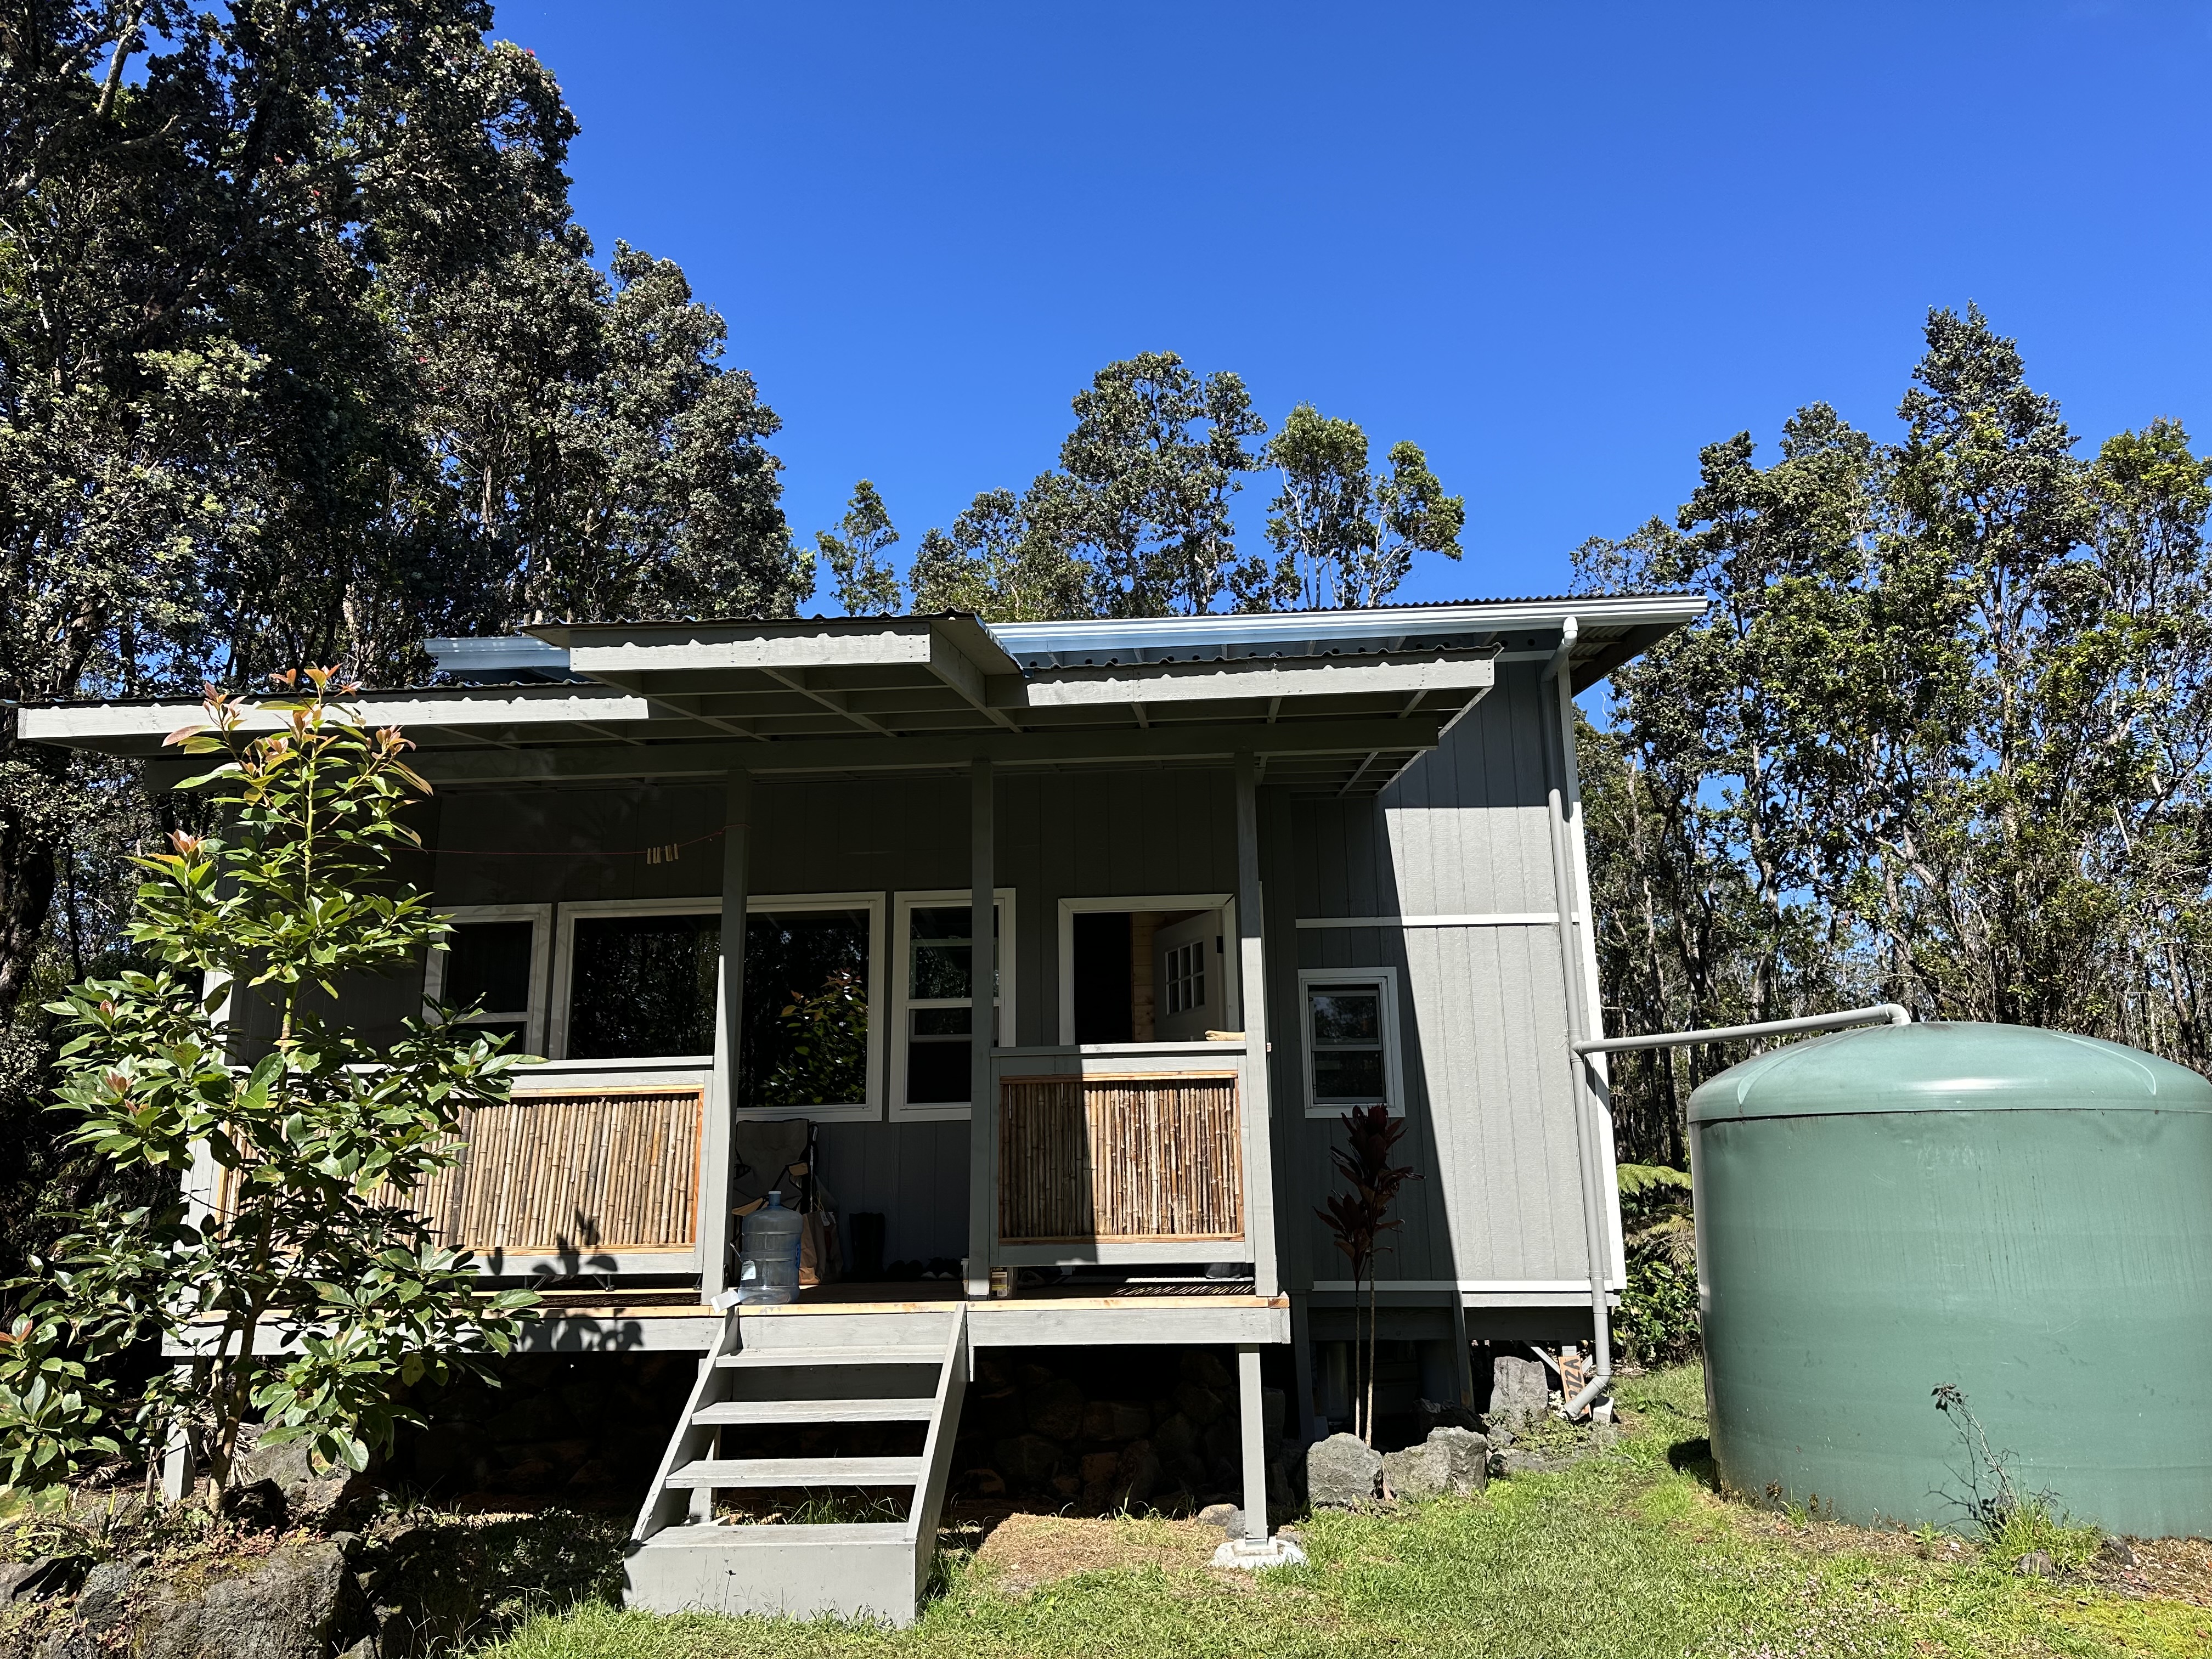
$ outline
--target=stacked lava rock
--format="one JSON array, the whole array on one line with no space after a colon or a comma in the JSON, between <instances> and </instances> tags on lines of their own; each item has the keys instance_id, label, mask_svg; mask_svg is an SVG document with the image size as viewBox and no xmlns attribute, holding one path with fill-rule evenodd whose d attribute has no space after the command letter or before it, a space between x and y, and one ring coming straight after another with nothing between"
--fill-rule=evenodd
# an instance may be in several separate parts
<instances>
[{"instance_id":1,"label":"stacked lava rock","mask_svg":"<svg viewBox=\"0 0 2212 1659\"><path fill-rule=\"evenodd\" d=\"M963 1498L1049 1503L1097 1514L1148 1508L1189 1510L1214 1500L1241 1498L1241 1449L1236 1379L1222 1356L1209 1349L1033 1350L981 1356L963 1410L955 1490ZM1271 1458L1270 1498L1289 1501L1279 1454L1284 1398L1277 1390L1264 1395Z\"/></svg>"}]
</instances>

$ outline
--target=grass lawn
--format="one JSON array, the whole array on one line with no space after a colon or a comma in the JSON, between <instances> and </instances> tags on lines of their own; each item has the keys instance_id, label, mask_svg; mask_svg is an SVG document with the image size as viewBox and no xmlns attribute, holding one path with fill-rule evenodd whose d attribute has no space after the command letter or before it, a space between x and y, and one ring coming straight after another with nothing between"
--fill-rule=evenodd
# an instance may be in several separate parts
<instances>
[{"instance_id":1,"label":"grass lawn","mask_svg":"<svg viewBox=\"0 0 2212 1659\"><path fill-rule=\"evenodd\" d=\"M1706 1485L1700 1376L1690 1368L1624 1383L1620 1396L1632 1415L1619 1448L1561 1473L1494 1483L1485 1496L1367 1516L1322 1516L1299 1528L1311 1564L1252 1577L1207 1570L1195 1524L1148 1518L1038 1524L1082 1541L1066 1559L1127 1562L1060 1576L995 1548L948 1561L946 1586L912 1630L627 1613L595 1604L531 1620L472 1659L720 1659L720 1656L1095 1656L1448 1655L1607 1659L1696 1655L1853 1659L1859 1656L2212 1656L2212 1608L2094 1578L2021 1579L1975 1550L1778 1516L1722 1502Z\"/></svg>"}]
</instances>

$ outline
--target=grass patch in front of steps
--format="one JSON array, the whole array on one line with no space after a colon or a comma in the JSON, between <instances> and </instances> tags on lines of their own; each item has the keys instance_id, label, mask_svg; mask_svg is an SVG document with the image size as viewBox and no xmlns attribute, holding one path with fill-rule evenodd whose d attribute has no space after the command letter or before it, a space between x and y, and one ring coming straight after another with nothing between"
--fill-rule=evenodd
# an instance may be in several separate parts
<instances>
[{"instance_id":1,"label":"grass patch in front of steps","mask_svg":"<svg viewBox=\"0 0 2212 1659\"><path fill-rule=\"evenodd\" d=\"M1796 1521L1724 1502L1705 1485L1700 1377L1687 1367L1622 1384L1630 1419L1619 1447L1564 1471L1493 1484L1487 1494L1367 1514L1320 1516L1298 1528L1311 1564L1253 1577L1208 1569L1201 1547L1220 1535L1152 1518L1046 1523L1024 1545L946 1561L939 1593L912 1629L685 1615L666 1618L595 1605L531 1621L475 1659L753 1659L754 1656L942 1656L946 1659L1182 1658L1186 1656L1437 1654L1501 1659L2030 1659L2036 1656L2174 1659L2212 1654L2212 1608L2129 1592L2093 1578L2021 1579L1979 1551L1955 1551L1906 1535Z\"/></svg>"}]
</instances>

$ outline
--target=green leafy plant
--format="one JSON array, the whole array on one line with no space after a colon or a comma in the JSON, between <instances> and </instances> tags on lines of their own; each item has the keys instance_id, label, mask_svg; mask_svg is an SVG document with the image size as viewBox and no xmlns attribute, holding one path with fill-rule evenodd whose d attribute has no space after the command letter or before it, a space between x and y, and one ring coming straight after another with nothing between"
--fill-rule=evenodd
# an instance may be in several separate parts
<instances>
[{"instance_id":1,"label":"green leafy plant","mask_svg":"<svg viewBox=\"0 0 2212 1659\"><path fill-rule=\"evenodd\" d=\"M1375 1267L1382 1234L1402 1224L1389 1213L1404 1182L1417 1176L1412 1167L1394 1165L1390 1160L1407 1126L1380 1103L1349 1109L1340 1118L1348 1139L1345 1146L1330 1149L1332 1160L1351 1190L1330 1194L1324 1207L1316 1211L1350 1264L1356 1299L1362 1282L1367 1286L1366 1341L1354 1347L1358 1364L1354 1376L1354 1432L1371 1445L1375 1433L1374 1388L1376 1328Z\"/></svg>"},{"instance_id":2,"label":"green leafy plant","mask_svg":"<svg viewBox=\"0 0 2212 1659\"><path fill-rule=\"evenodd\" d=\"M1613 1333L1627 1356L1643 1365L1679 1362L1697 1353L1701 1339L1697 1296L1694 1223L1691 1210L1692 1179L1688 1172L1667 1165L1626 1163L1616 1166L1622 1206L1628 1276Z\"/></svg>"},{"instance_id":3,"label":"green leafy plant","mask_svg":"<svg viewBox=\"0 0 2212 1659\"><path fill-rule=\"evenodd\" d=\"M131 936L161 967L77 986L51 1007L65 1026L57 1106L80 1119L72 1139L118 1170L146 1165L180 1175L204 1155L222 1172L213 1205L128 1207L107 1199L69 1216L70 1232L32 1273L7 1285L18 1307L0 1350L0 1475L16 1486L47 1486L125 1451L147 1456L179 1425L208 1463L216 1498L234 1481L245 1425L258 1418L262 1444L305 1440L318 1464L361 1468L405 1414L399 1389L508 1349L533 1292L478 1293L468 1255L439 1248L407 1196L459 1155L459 1113L505 1099L516 1055L455 1019L407 1023L399 1040L379 1048L332 1018L340 975L398 969L440 944L447 925L388 871L393 851L416 842L402 812L428 786L404 764L405 738L348 720L322 669L279 677L280 696L254 710L210 690L204 723L171 734L170 743L221 763L181 787L209 790L226 826L222 836L173 835L171 851L143 859ZM158 1337L204 1356L196 1366L161 1372L133 1399L105 1377L105 1362ZM256 1057L228 1010L248 995L264 1003L276 1034ZM247 738L248 714L277 716L278 730Z\"/></svg>"},{"instance_id":4,"label":"green leafy plant","mask_svg":"<svg viewBox=\"0 0 2212 1659\"><path fill-rule=\"evenodd\" d=\"M785 1053L757 1087L757 1103L774 1106L811 1106L858 1098L866 1094L867 1042L866 986L858 974L841 969L832 971L813 994L793 991L776 1016L787 1036Z\"/></svg>"}]
</instances>

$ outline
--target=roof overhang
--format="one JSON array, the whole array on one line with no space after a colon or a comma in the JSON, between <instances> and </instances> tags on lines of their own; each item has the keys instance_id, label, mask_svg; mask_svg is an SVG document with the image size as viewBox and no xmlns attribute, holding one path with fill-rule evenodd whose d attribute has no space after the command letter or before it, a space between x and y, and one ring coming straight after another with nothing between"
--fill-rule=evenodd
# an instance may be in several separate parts
<instances>
[{"instance_id":1,"label":"roof overhang","mask_svg":"<svg viewBox=\"0 0 2212 1659\"><path fill-rule=\"evenodd\" d=\"M1573 616L1572 675L1577 690L1705 608L1702 598L1662 596L1115 621L988 625L969 615L546 625L505 640L434 641L442 669L485 683L358 695L351 703L364 722L405 728L426 775L454 783L703 776L741 767L768 775L939 769L986 756L1010 767L1208 762L1249 751L1264 760L1270 780L1364 793L1381 787L1492 690L1500 662L1553 658ZM197 764L161 750L163 735L198 719L194 704L73 704L21 712L23 738L154 760L153 781L173 781ZM255 714L247 729L274 729L274 715Z\"/></svg>"}]
</instances>

